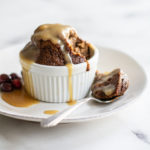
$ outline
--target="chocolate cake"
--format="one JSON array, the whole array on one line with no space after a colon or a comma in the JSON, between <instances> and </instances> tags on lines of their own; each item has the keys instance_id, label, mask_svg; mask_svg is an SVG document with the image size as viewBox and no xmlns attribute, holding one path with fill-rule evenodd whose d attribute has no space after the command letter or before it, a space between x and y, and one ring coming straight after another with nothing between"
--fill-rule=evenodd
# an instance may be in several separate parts
<instances>
[{"instance_id":1,"label":"chocolate cake","mask_svg":"<svg viewBox=\"0 0 150 150\"><path fill-rule=\"evenodd\" d=\"M96 76L93 84L91 89L92 91L92 95L96 98L103 100L107 100L110 99L123 95L127 89L129 84L128 76L121 70L119 69L115 69L115 70L111 72L106 74L102 74L98 72L97 71Z\"/></svg>"},{"instance_id":2,"label":"chocolate cake","mask_svg":"<svg viewBox=\"0 0 150 150\"><path fill-rule=\"evenodd\" d=\"M90 58L90 50L89 43L79 38L75 30L75 29L70 26L58 24L44 24L46 25L42 25L37 28L32 36L31 40L33 45L38 49L40 50L40 53L36 61L36 63L46 65L59 66L63 66L69 63L77 64L85 62Z\"/></svg>"}]
</instances>

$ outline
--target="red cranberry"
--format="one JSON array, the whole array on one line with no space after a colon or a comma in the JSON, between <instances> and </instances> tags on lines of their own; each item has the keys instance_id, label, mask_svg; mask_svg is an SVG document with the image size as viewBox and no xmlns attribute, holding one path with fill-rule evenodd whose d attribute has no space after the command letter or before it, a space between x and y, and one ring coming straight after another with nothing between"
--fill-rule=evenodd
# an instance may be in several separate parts
<instances>
[{"instance_id":1,"label":"red cranberry","mask_svg":"<svg viewBox=\"0 0 150 150\"><path fill-rule=\"evenodd\" d=\"M1 74L0 77L0 84L4 82L9 82L10 80L8 75L6 74Z\"/></svg>"},{"instance_id":2,"label":"red cranberry","mask_svg":"<svg viewBox=\"0 0 150 150\"><path fill-rule=\"evenodd\" d=\"M12 84L14 88L19 89L22 87L22 84L20 79L14 79L13 81L12 79Z\"/></svg>"},{"instance_id":3,"label":"red cranberry","mask_svg":"<svg viewBox=\"0 0 150 150\"><path fill-rule=\"evenodd\" d=\"M0 86L0 90L4 92L9 92L13 90L13 87L11 83L9 83L5 82L7 83L2 83Z\"/></svg>"},{"instance_id":4,"label":"red cranberry","mask_svg":"<svg viewBox=\"0 0 150 150\"><path fill-rule=\"evenodd\" d=\"M20 79L20 77L15 73L11 73L10 76L12 80L16 79Z\"/></svg>"}]
</instances>

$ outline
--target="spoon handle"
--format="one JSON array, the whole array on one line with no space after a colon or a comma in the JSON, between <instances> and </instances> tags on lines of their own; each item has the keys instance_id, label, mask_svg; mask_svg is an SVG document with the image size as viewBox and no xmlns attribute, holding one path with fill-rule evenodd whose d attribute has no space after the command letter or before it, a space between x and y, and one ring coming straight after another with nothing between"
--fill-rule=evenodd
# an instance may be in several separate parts
<instances>
[{"instance_id":1,"label":"spoon handle","mask_svg":"<svg viewBox=\"0 0 150 150\"><path fill-rule=\"evenodd\" d=\"M89 97L86 97L88 98L83 99L73 106L70 107L65 109L65 110L62 111L57 113L54 115L42 120L41 122L41 126L46 128L47 127L52 127L57 125L58 124L65 118L75 110L83 104L87 102L93 98Z\"/></svg>"}]
</instances>

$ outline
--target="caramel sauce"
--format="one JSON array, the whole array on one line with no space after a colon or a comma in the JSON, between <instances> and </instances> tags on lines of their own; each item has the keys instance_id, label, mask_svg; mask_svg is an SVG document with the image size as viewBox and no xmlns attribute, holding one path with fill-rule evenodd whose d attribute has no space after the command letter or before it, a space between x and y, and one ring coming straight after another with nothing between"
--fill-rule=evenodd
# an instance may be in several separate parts
<instances>
[{"instance_id":1,"label":"caramel sauce","mask_svg":"<svg viewBox=\"0 0 150 150\"><path fill-rule=\"evenodd\" d=\"M41 40L45 41L50 40L53 42L51 43L57 44L61 44L61 40L67 39L69 38L69 34L70 30L73 30L71 29L76 30L70 26L66 25L58 24L45 24L40 26L35 30L35 31L32 37L31 38L34 44L36 45L36 41L40 41Z\"/></svg>"},{"instance_id":2,"label":"caramel sauce","mask_svg":"<svg viewBox=\"0 0 150 150\"><path fill-rule=\"evenodd\" d=\"M66 103L71 106L76 104L78 102L75 100L70 100Z\"/></svg>"},{"instance_id":3,"label":"caramel sauce","mask_svg":"<svg viewBox=\"0 0 150 150\"><path fill-rule=\"evenodd\" d=\"M73 93L72 80L72 64L68 63L69 64L66 64L67 69L68 67L68 85L69 95L69 99L67 103L69 104L67 105L72 105L76 104L76 100L73 100Z\"/></svg>"},{"instance_id":4,"label":"caramel sauce","mask_svg":"<svg viewBox=\"0 0 150 150\"><path fill-rule=\"evenodd\" d=\"M50 115L55 114L60 111L56 110L46 110L45 109L44 114L49 114Z\"/></svg>"},{"instance_id":5,"label":"caramel sauce","mask_svg":"<svg viewBox=\"0 0 150 150\"><path fill-rule=\"evenodd\" d=\"M40 53L40 50L35 47L30 41L23 49L20 53L20 56L21 60L28 62L26 63L30 65L35 62Z\"/></svg>"},{"instance_id":6,"label":"caramel sauce","mask_svg":"<svg viewBox=\"0 0 150 150\"><path fill-rule=\"evenodd\" d=\"M107 75L111 72L105 72L102 74Z\"/></svg>"},{"instance_id":7,"label":"caramel sauce","mask_svg":"<svg viewBox=\"0 0 150 150\"><path fill-rule=\"evenodd\" d=\"M89 71L90 69L90 65L88 61L86 59L87 66L86 71Z\"/></svg>"},{"instance_id":8,"label":"caramel sauce","mask_svg":"<svg viewBox=\"0 0 150 150\"><path fill-rule=\"evenodd\" d=\"M32 76L30 72L29 71L32 63L33 64L36 60L36 59L38 56L40 52L40 50L38 50L34 45L33 46L31 42L29 42L20 53L20 61L22 65L22 67L23 79L26 91L31 95L34 96L34 90Z\"/></svg>"},{"instance_id":9,"label":"caramel sauce","mask_svg":"<svg viewBox=\"0 0 150 150\"><path fill-rule=\"evenodd\" d=\"M33 82L31 74L29 74L29 70L23 67L22 71L23 75L23 79L26 91L29 93L31 93L29 94L33 96L34 94Z\"/></svg>"},{"instance_id":10,"label":"caramel sauce","mask_svg":"<svg viewBox=\"0 0 150 150\"><path fill-rule=\"evenodd\" d=\"M66 66L68 69L68 85L69 95L70 93L69 97L69 101L72 101L73 99L73 94L72 81L72 64L66 64Z\"/></svg>"},{"instance_id":11,"label":"caramel sauce","mask_svg":"<svg viewBox=\"0 0 150 150\"><path fill-rule=\"evenodd\" d=\"M21 87L23 88L19 90L15 90L11 92L2 92L1 95L2 99L7 103L13 106L18 107L28 107L34 104L36 104L40 102L29 95L27 93L23 87Z\"/></svg>"}]
</instances>

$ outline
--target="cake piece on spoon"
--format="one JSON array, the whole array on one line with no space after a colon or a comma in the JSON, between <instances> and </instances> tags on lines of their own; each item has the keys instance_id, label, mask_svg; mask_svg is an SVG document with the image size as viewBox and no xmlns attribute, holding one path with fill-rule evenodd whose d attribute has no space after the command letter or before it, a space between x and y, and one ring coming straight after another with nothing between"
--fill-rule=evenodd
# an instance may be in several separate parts
<instances>
[{"instance_id":1,"label":"cake piece on spoon","mask_svg":"<svg viewBox=\"0 0 150 150\"><path fill-rule=\"evenodd\" d=\"M129 82L127 74L126 74L120 69L116 69L111 72L106 74L102 74L98 72L97 71L96 76L93 84L91 89L92 91L92 95L96 98L103 100L107 100L112 99L119 96L123 95L128 88L129 84Z\"/></svg>"}]
</instances>

